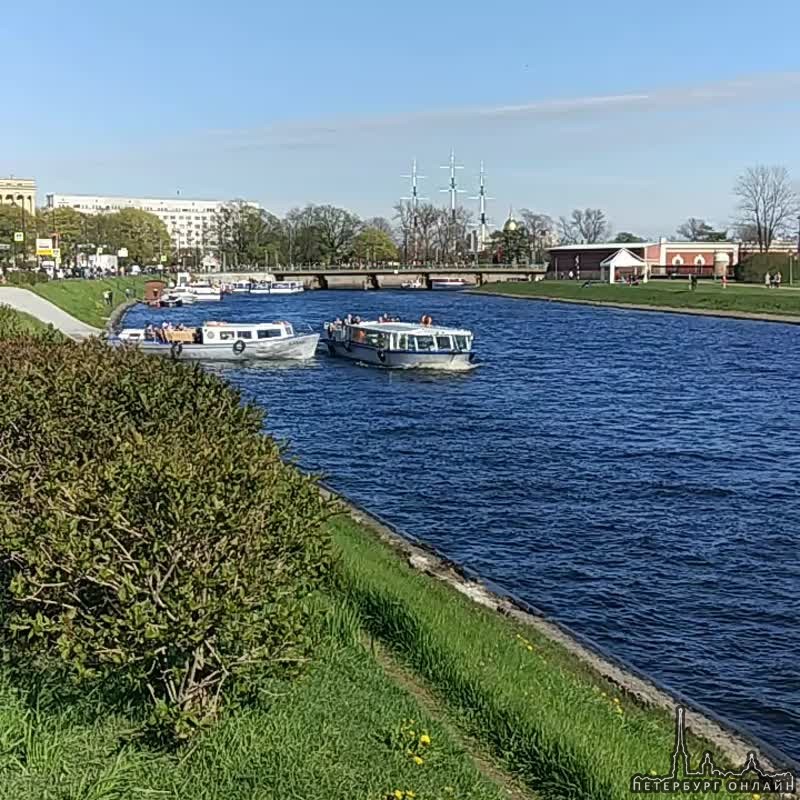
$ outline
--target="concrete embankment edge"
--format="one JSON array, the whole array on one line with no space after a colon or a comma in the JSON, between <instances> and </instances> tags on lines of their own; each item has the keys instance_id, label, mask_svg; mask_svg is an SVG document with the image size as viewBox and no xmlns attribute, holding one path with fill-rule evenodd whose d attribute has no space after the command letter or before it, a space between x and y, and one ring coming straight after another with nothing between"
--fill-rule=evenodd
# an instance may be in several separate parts
<instances>
[{"instance_id":1,"label":"concrete embankment edge","mask_svg":"<svg viewBox=\"0 0 800 800\"><path fill-rule=\"evenodd\" d=\"M611 301L604 301L517 294L508 292L499 292L475 290L470 290L466 293L520 300L583 305L604 307L627 310L728 318L744 320L800 325L800 316L760 313L691 308L682 308L629 303L618 303Z\"/></svg>"},{"instance_id":2,"label":"concrete embankment edge","mask_svg":"<svg viewBox=\"0 0 800 800\"><path fill-rule=\"evenodd\" d=\"M612 683L644 705L665 711L674 717L676 705L686 707L686 725L695 735L710 742L735 764L743 764L749 752L756 752L762 769L773 771L787 769L800 770L800 764L775 748L678 692L658 684L651 678L613 656L596 643L546 616L544 613L448 558L416 538L398 531L394 526L323 484L321 488L323 496L337 502L352 520L380 540L413 569L444 583L476 603L516 622L533 628L558 645L597 674Z\"/></svg>"},{"instance_id":3,"label":"concrete embankment edge","mask_svg":"<svg viewBox=\"0 0 800 800\"><path fill-rule=\"evenodd\" d=\"M126 301L115 308L111 313L106 323L106 332L111 335L120 331L123 326L123 317L128 310L143 301L136 299Z\"/></svg>"}]
</instances>

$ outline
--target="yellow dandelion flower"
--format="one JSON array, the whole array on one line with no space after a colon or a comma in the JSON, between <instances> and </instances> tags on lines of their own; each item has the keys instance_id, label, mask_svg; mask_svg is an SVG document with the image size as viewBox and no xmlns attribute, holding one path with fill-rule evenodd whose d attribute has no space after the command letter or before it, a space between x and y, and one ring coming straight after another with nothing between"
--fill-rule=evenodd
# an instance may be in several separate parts
<instances>
[{"instance_id":1,"label":"yellow dandelion flower","mask_svg":"<svg viewBox=\"0 0 800 800\"><path fill-rule=\"evenodd\" d=\"M423 758L418 755L414 755L413 758L413 762L417 765L422 765L424 762Z\"/></svg>"},{"instance_id":2,"label":"yellow dandelion flower","mask_svg":"<svg viewBox=\"0 0 800 800\"><path fill-rule=\"evenodd\" d=\"M614 699L613 697L613 702L617 704L618 704L622 701L618 700L620 699L616 697Z\"/></svg>"},{"instance_id":3,"label":"yellow dandelion flower","mask_svg":"<svg viewBox=\"0 0 800 800\"><path fill-rule=\"evenodd\" d=\"M527 646L527 650L529 651L533 651L533 649L534 649L532 645L528 644Z\"/></svg>"},{"instance_id":4,"label":"yellow dandelion flower","mask_svg":"<svg viewBox=\"0 0 800 800\"><path fill-rule=\"evenodd\" d=\"M409 798L415 798L416 796L415 792L411 790L407 790L406 793L406 797Z\"/></svg>"},{"instance_id":5,"label":"yellow dandelion flower","mask_svg":"<svg viewBox=\"0 0 800 800\"><path fill-rule=\"evenodd\" d=\"M430 745L431 741L430 737L427 733L423 733L420 737L420 743L425 746Z\"/></svg>"},{"instance_id":6,"label":"yellow dandelion flower","mask_svg":"<svg viewBox=\"0 0 800 800\"><path fill-rule=\"evenodd\" d=\"M752 799L753 800L761 800L761 795L759 794L753 794Z\"/></svg>"},{"instance_id":7,"label":"yellow dandelion flower","mask_svg":"<svg viewBox=\"0 0 800 800\"><path fill-rule=\"evenodd\" d=\"M403 790L397 789L393 792L394 796L398 800L403 800L404 794Z\"/></svg>"}]
</instances>

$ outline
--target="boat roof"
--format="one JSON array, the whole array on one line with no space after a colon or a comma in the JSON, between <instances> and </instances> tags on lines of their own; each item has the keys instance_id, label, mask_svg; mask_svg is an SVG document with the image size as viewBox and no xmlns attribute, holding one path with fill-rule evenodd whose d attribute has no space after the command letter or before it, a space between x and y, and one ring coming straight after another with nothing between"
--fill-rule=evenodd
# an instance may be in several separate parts
<instances>
[{"instance_id":1,"label":"boat roof","mask_svg":"<svg viewBox=\"0 0 800 800\"><path fill-rule=\"evenodd\" d=\"M359 323L351 323L350 327L373 329L391 333L402 333L418 335L465 335L472 336L472 331L465 329L434 325L424 326L419 323L403 322L381 322L376 320L374 321L363 321Z\"/></svg>"}]
</instances>

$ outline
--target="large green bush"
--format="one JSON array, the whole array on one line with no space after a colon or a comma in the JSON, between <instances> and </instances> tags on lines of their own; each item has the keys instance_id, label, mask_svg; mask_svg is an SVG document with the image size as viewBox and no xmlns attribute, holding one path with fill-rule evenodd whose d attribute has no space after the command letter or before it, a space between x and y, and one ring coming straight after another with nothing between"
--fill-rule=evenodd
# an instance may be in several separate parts
<instances>
[{"instance_id":1,"label":"large green bush","mask_svg":"<svg viewBox=\"0 0 800 800\"><path fill-rule=\"evenodd\" d=\"M46 273L32 270L14 270L6 272L6 280L8 284L16 286L29 286L47 282L49 279Z\"/></svg>"},{"instance_id":2,"label":"large green bush","mask_svg":"<svg viewBox=\"0 0 800 800\"><path fill-rule=\"evenodd\" d=\"M34 335L41 339L53 341L63 341L65 337L50 324L45 324L30 316L8 306L0 304L0 340L13 340L27 336Z\"/></svg>"},{"instance_id":3,"label":"large green bush","mask_svg":"<svg viewBox=\"0 0 800 800\"><path fill-rule=\"evenodd\" d=\"M758 253L750 256L735 266L735 276L738 281L757 283L763 283L766 272L774 273L781 272L783 281L788 283L790 272L790 255L785 253ZM797 265L795 261L794 272L798 271Z\"/></svg>"},{"instance_id":4,"label":"large green bush","mask_svg":"<svg viewBox=\"0 0 800 800\"><path fill-rule=\"evenodd\" d=\"M307 602L328 572L330 543L320 524L329 512L313 481L282 461L279 445L261 434L262 414L216 377L199 370L93 342L80 345L37 342L31 339L0 343L0 644L17 664L60 664L78 679L125 681L129 696L147 699L150 721L173 737L186 737L248 691L252 675L291 675L311 656L314 604Z\"/></svg>"}]
</instances>

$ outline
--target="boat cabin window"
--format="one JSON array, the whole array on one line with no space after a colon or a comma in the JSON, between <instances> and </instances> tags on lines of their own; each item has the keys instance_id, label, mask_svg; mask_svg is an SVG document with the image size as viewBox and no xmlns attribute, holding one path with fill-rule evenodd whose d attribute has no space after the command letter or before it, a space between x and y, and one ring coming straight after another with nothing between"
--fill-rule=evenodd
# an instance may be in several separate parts
<instances>
[{"instance_id":1,"label":"boat cabin window","mask_svg":"<svg viewBox=\"0 0 800 800\"><path fill-rule=\"evenodd\" d=\"M435 345L433 336L415 336L416 343L416 347L417 351L429 351L433 350Z\"/></svg>"},{"instance_id":2,"label":"boat cabin window","mask_svg":"<svg viewBox=\"0 0 800 800\"><path fill-rule=\"evenodd\" d=\"M281 336L281 329L262 329L257 331L257 335L259 339L276 338Z\"/></svg>"},{"instance_id":3,"label":"boat cabin window","mask_svg":"<svg viewBox=\"0 0 800 800\"><path fill-rule=\"evenodd\" d=\"M440 335L436 337L437 349L442 350L452 350L451 340L449 336L445 335Z\"/></svg>"},{"instance_id":4,"label":"boat cabin window","mask_svg":"<svg viewBox=\"0 0 800 800\"><path fill-rule=\"evenodd\" d=\"M242 339L246 339L248 340L253 338L252 331L247 330L243 331L239 330L241 331L237 331L237 338Z\"/></svg>"},{"instance_id":5,"label":"boat cabin window","mask_svg":"<svg viewBox=\"0 0 800 800\"><path fill-rule=\"evenodd\" d=\"M227 330L229 331L219 331L219 337L221 341L230 340L234 339L235 337L234 331Z\"/></svg>"},{"instance_id":6,"label":"boat cabin window","mask_svg":"<svg viewBox=\"0 0 800 800\"><path fill-rule=\"evenodd\" d=\"M455 345L458 350L469 350L469 339L467 336L459 335L454 336Z\"/></svg>"},{"instance_id":7,"label":"boat cabin window","mask_svg":"<svg viewBox=\"0 0 800 800\"><path fill-rule=\"evenodd\" d=\"M396 337L396 348L400 350L408 350L408 338L407 334L397 334Z\"/></svg>"},{"instance_id":8,"label":"boat cabin window","mask_svg":"<svg viewBox=\"0 0 800 800\"><path fill-rule=\"evenodd\" d=\"M379 348L385 348L387 344L387 338L384 333L373 331L366 331L366 344Z\"/></svg>"}]
</instances>

